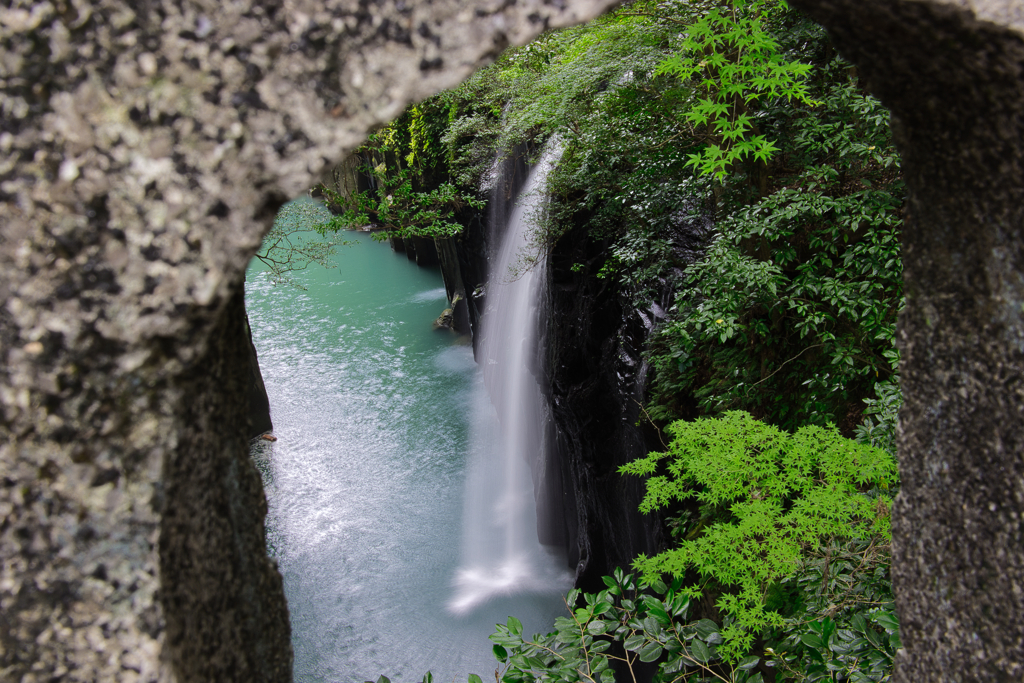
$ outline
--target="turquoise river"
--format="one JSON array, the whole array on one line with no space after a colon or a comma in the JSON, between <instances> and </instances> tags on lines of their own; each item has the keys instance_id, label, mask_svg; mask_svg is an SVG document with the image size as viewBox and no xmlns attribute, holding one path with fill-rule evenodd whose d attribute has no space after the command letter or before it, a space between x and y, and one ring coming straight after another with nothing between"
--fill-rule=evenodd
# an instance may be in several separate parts
<instances>
[{"instance_id":1,"label":"turquoise river","mask_svg":"<svg viewBox=\"0 0 1024 683\"><path fill-rule=\"evenodd\" d=\"M386 675L394 682L419 681L429 669L437 682L465 681L469 672L491 681L496 665L487 636L511 614L521 618L529 633L548 629L564 608L557 594L500 596L462 616L448 611L459 562L472 403L481 397L478 372L469 343L448 332L433 331L431 323L447 304L439 270L420 267L363 233L346 233L351 245L339 247L330 270L314 264L294 277L298 285L272 284L258 260L251 265L246 286L247 309L270 401L277 442L259 442L252 451L263 476L269 505L267 543L282 572L291 617L296 682L360 682Z\"/></svg>"}]
</instances>

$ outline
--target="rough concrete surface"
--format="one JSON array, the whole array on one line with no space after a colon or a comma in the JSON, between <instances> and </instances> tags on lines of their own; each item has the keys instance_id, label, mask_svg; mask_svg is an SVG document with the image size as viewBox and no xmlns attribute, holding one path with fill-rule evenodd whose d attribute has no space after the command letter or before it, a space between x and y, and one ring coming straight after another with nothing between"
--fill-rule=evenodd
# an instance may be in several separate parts
<instances>
[{"instance_id":1,"label":"rough concrete surface","mask_svg":"<svg viewBox=\"0 0 1024 683\"><path fill-rule=\"evenodd\" d=\"M265 555L262 527L265 504L259 478L245 454L245 365L238 361L244 316L238 303L243 271L279 205L305 190L371 128L398 113L409 102L455 84L510 43L523 43L545 28L591 18L610 4L604 0L493 0L469 4L450 0L269 0L137 0L13 0L0 10L0 355L0 681L290 681L291 649L280 577Z\"/></svg>"},{"instance_id":2,"label":"rough concrete surface","mask_svg":"<svg viewBox=\"0 0 1024 683\"><path fill-rule=\"evenodd\" d=\"M903 236L907 304L899 327L904 397L898 448L902 485L894 511L893 574L904 649L898 656L895 680L901 683L980 681L1005 683L1024 680L1024 239L1024 5L1018 0L915 0L800 0L796 3L829 28L840 51L857 63L870 88L890 108L908 189L907 213Z\"/></svg>"},{"instance_id":3,"label":"rough concrete surface","mask_svg":"<svg viewBox=\"0 0 1024 683\"><path fill-rule=\"evenodd\" d=\"M948 6L964 10L963 16L970 24L977 20L1014 29L1019 32L1024 32L1024 4L1017 0L936 0L936 4Z\"/></svg>"}]
</instances>

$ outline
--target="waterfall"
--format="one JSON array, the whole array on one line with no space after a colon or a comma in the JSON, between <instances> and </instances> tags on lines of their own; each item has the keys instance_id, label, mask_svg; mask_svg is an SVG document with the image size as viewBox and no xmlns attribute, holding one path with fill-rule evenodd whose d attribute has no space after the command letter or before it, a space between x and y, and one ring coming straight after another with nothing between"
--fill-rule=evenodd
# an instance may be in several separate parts
<instances>
[{"instance_id":1,"label":"waterfall","mask_svg":"<svg viewBox=\"0 0 1024 683\"><path fill-rule=\"evenodd\" d=\"M557 145L550 145L540 162L531 171L508 222L488 281L486 310L482 319L478 358L483 378L473 407L472 448L468 470L461 563L454 581L455 593L448 606L453 613L464 614L494 597L519 593L559 593L570 587L571 577L557 551L543 547L538 539L537 503L533 472L543 472L545 459L544 398L535 376L538 332L538 304L546 283L543 253L532 264L527 257L531 230L545 204L544 183L558 156ZM502 192L500 178L495 192Z\"/></svg>"}]
</instances>

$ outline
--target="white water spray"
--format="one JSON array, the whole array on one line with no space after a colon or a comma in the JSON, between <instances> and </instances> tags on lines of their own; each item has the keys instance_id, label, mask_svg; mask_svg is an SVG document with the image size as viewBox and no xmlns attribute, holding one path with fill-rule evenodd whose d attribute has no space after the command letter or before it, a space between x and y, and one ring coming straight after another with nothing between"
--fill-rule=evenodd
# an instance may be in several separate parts
<instances>
[{"instance_id":1,"label":"white water spray","mask_svg":"<svg viewBox=\"0 0 1024 683\"><path fill-rule=\"evenodd\" d=\"M487 289L487 300L478 351L484 380L474 405L473 445L468 472L461 565L455 578L455 593L448 606L453 613L465 614L494 597L516 593L560 593L569 587L571 580L562 558L538 542L535 490L528 462L544 462L543 395L529 366L537 338L537 303L544 286L543 254L531 268L524 263L530 232L545 202L543 187L559 151L550 147L539 164L533 168L504 234Z\"/></svg>"}]
</instances>

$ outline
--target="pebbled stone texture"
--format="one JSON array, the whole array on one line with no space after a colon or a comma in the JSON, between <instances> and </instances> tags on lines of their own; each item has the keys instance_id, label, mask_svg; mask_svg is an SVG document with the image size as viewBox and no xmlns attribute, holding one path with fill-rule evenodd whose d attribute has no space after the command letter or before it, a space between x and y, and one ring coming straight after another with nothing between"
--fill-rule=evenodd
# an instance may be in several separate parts
<instances>
[{"instance_id":1,"label":"pebbled stone texture","mask_svg":"<svg viewBox=\"0 0 1024 683\"><path fill-rule=\"evenodd\" d=\"M455 84L510 43L523 43L546 28L591 18L609 6L608 0L494 0L467 4L451 0L224 0L53 0L42 2L11 1L0 9L0 387L0 681L289 681L292 652L280 576L265 555L262 523L266 507L258 475L246 455L246 361L241 286L244 269L279 205L304 191L373 126L389 119L409 102Z\"/></svg>"},{"instance_id":2,"label":"pebbled stone texture","mask_svg":"<svg viewBox=\"0 0 1024 683\"><path fill-rule=\"evenodd\" d=\"M838 48L858 65L871 90L892 110L895 136L901 150L908 189L908 208L903 238L907 303L899 329L905 399L899 441L902 486L894 513L894 580L904 648L898 656L895 680L901 683L980 681L1006 683L1024 680L1024 267L1024 4L1016 0L926 2L909 0L793 0L830 30Z\"/></svg>"}]
</instances>

